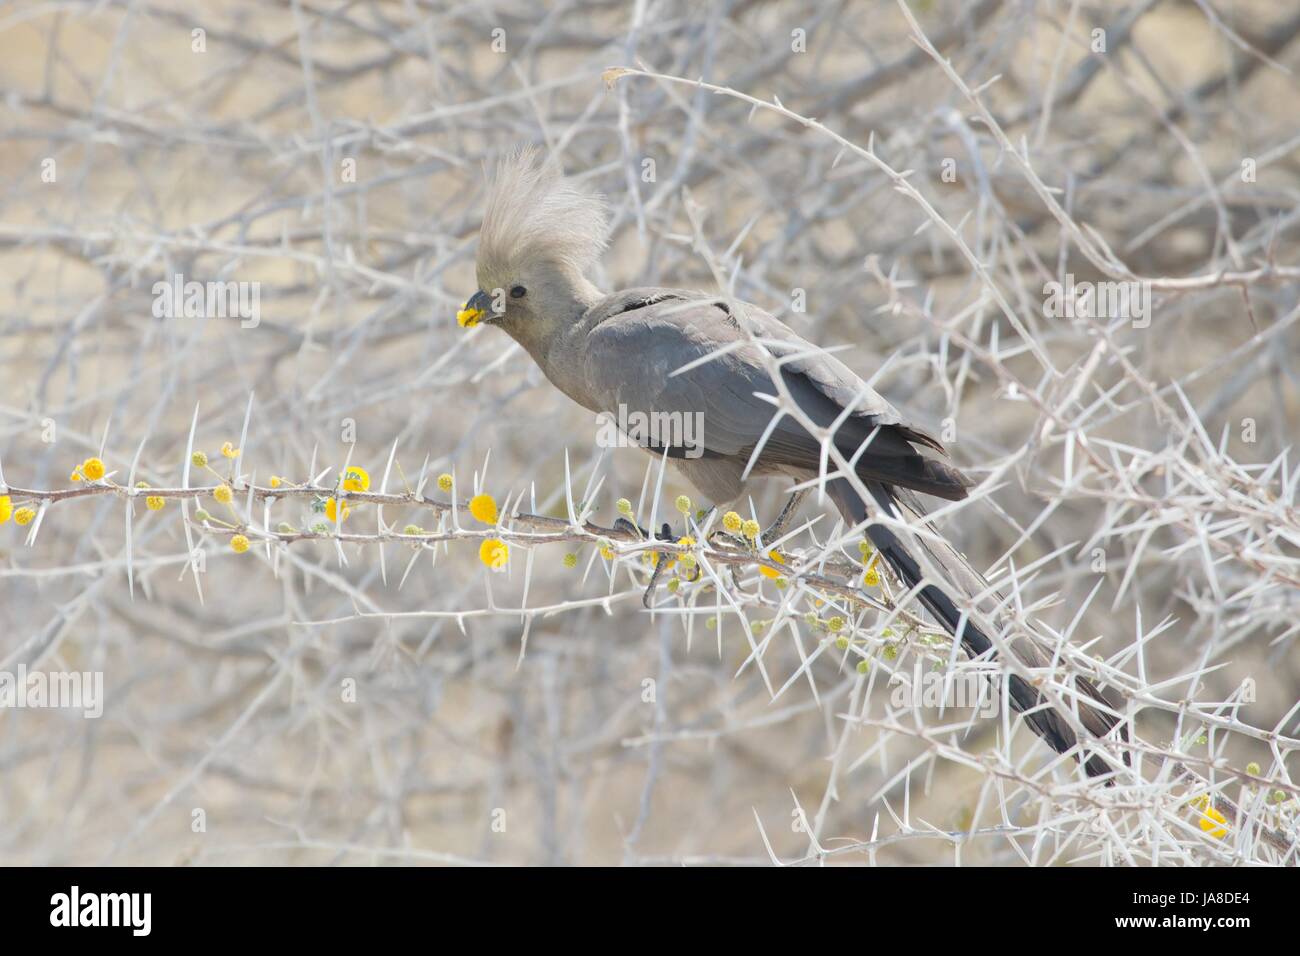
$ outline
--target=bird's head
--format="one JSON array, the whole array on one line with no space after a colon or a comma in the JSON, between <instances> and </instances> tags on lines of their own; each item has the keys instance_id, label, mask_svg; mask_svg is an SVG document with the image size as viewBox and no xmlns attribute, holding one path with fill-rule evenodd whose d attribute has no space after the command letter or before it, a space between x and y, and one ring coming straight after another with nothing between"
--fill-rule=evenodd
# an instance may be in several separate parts
<instances>
[{"instance_id":1,"label":"bird's head","mask_svg":"<svg viewBox=\"0 0 1300 956\"><path fill-rule=\"evenodd\" d=\"M580 316L601 294L584 276L605 247L609 227L604 200L562 174L553 161L543 160L535 149L529 148L510 155L497 165L488 187L476 262L478 289L456 316L461 327L496 323L518 339L540 339Z\"/></svg>"}]
</instances>

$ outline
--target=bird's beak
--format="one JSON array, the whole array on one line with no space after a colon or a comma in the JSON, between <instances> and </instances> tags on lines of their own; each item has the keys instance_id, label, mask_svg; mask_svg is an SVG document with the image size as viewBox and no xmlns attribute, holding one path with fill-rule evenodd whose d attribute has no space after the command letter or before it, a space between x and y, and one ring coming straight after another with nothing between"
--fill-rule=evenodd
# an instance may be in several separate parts
<instances>
[{"instance_id":1,"label":"bird's beak","mask_svg":"<svg viewBox=\"0 0 1300 956\"><path fill-rule=\"evenodd\" d=\"M492 299L487 293L479 290L468 300L457 314L456 318L459 326L463 328L472 328L480 324L491 311Z\"/></svg>"}]
</instances>

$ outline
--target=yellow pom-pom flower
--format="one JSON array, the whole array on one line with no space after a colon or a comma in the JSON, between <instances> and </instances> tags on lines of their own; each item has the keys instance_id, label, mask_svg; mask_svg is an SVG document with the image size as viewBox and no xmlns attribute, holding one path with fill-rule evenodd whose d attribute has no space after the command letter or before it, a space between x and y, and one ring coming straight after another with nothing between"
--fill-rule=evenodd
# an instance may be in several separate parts
<instances>
[{"instance_id":1,"label":"yellow pom-pom flower","mask_svg":"<svg viewBox=\"0 0 1300 956\"><path fill-rule=\"evenodd\" d=\"M498 507L493 497L489 494L484 493L475 496L470 501L468 506L471 514L476 520L486 524L495 524L498 519Z\"/></svg>"},{"instance_id":2,"label":"yellow pom-pom flower","mask_svg":"<svg viewBox=\"0 0 1300 956\"><path fill-rule=\"evenodd\" d=\"M740 530L743 523L740 515L734 511L728 511L723 517L722 521L724 529L734 534Z\"/></svg>"},{"instance_id":3,"label":"yellow pom-pom flower","mask_svg":"<svg viewBox=\"0 0 1300 956\"><path fill-rule=\"evenodd\" d=\"M452 475L448 473L441 473L437 479L437 485L440 490L444 492L451 492L454 483Z\"/></svg>"},{"instance_id":4,"label":"yellow pom-pom flower","mask_svg":"<svg viewBox=\"0 0 1300 956\"><path fill-rule=\"evenodd\" d=\"M780 572L772 568L766 566L760 565L759 570L762 575L770 579L776 579L782 576ZM773 550L768 552L767 558L779 564L786 564L785 558L779 551Z\"/></svg>"},{"instance_id":5,"label":"yellow pom-pom flower","mask_svg":"<svg viewBox=\"0 0 1300 956\"><path fill-rule=\"evenodd\" d=\"M30 523L34 518L36 514L35 508L27 507L20 507L14 512L13 517L14 521L20 526L24 526Z\"/></svg>"},{"instance_id":6,"label":"yellow pom-pom flower","mask_svg":"<svg viewBox=\"0 0 1300 956\"><path fill-rule=\"evenodd\" d=\"M237 534L231 538L230 545L231 549L236 553L241 554L247 552L250 547L250 541L245 535Z\"/></svg>"},{"instance_id":7,"label":"yellow pom-pom flower","mask_svg":"<svg viewBox=\"0 0 1300 956\"><path fill-rule=\"evenodd\" d=\"M213 492L213 497L219 502L225 504L230 504L233 500L233 492L230 486L223 483L215 488Z\"/></svg>"},{"instance_id":8,"label":"yellow pom-pom flower","mask_svg":"<svg viewBox=\"0 0 1300 956\"><path fill-rule=\"evenodd\" d=\"M752 541L757 539L761 530L759 523L753 519L749 519L742 522L741 530L744 537Z\"/></svg>"},{"instance_id":9,"label":"yellow pom-pom flower","mask_svg":"<svg viewBox=\"0 0 1300 956\"><path fill-rule=\"evenodd\" d=\"M1214 807L1206 796L1202 796L1193 801L1193 805L1199 812L1200 819L1199 824L1202 830L1214 838L1221 839L1228 834L1228 825L1224 815Z\"/></svg>"},{"instance_id":10,"label":"yellow pom-pom flower","mask_svg":"<svg viewBox=\"0 0 1300 956\"><path fill-rule=\"evenodd\" d=\"M679 495L675 501L676 510L685 515L690 513L692 509L691 499L685 495Z\"/></svg>"},{"instance_id":11,"label":"yellow pom-pom flower","mask_svg":"<svg viewBox=\"0 0 1300 956\"><path fill-rule=\"evenodd\" d=\"M456 318L458 325L463 328L472 328L480 323L486 314L483 310L469 307L468 300L457 313Z\"/></svg>"},{"instance_id":12,"label":"yellow pom-pom flower","mask_svg":"<svg viewBox=\"0 0 1300 956\"><path fill-rule=\"evenodd\" d=\"M482 563L494 570L500 570L507 564L509 555L509 547L503 542L496 539L485 539L480 547L479 556Z\"/></svg>"},{"instance_id":13,"label":"yellow pom-pom flower","mask_svg":"<svg viewBox=\"0 0 1300 956\"><path fill-rule=\"evenodd\" d=\"M0 495L0 524L6 523L13 514L13 508L10 496L6 495Z\"/></svg>"},{"instance_id":14,"label":"yellow pom-pom flower","mask_svg":"<svg viewBox=\"0 0 1300 956\"><path fill-rule=\"evenodd\" d=\"M358 466L348 466L344 473L342 485L345 490L352 492L363 492L368 491L370 484L370 476L366 471Z\"/></svg>"},{"instance_id":15,"label":"yellow pom-pom flower","mask_svg":"<svg viewBox=\"0 0 1300 956\"><path fill-rule=\"evenodd\" d=\"M202 468L206 467L208 464L208 458L203 451L194 451L191 455L191 462L195 467Z\"/></svg>"},{"instance_id":16,"label":"yellow pom-pom flower","mask_svg":"<svg viewBox=\"0 0 1300 956\"><path fill-rule=\"evenodd\" d=\"M149 510L154 511L160 511L165 507L166 500L163 496L146 496L146 505Z\"/></svg>"},{"instance_id":17,"label":"yellow pom-pom flower","mask_svg":"<svg viewBox=\"0 0 1300 956\"><path fill-rule=\"evenodd\" d=\"M81 471L86 478L93 481L103 479L105 472L105 466L101 459L91 457L85 460L81 467Z\"/></svg>"},{"instance_id":18,"label":"yellow pom-pom flower","mask_svg":"<svg viewBox=\"0 0 1300 956\"><path fill-rule=\"evenodd\" d=\"M229 441L225 441L221 447L221 454L226 458L232 460L238 458L240 454L240 450L233 447L232 443Z\"/></svg>"},{"instance_id":19,"label":"yellow pom-pom flower","mask_svg":"<svg viewBox=\"0 0 1300 956\"><path fill-rule=\"evenodd\" d=\"M350 508L346 502L342 502L342 508L340 513L339 506L339 499L331 498L326 502L325 509L325 513L330 522L340 522L346 519L350 513Z\"/></svg>"},{"instance_id":20,"label":"yellow pom-pom flower","mask_svg":"<svg viewBox=\"0 0 1300 956\"><path fill-rule=\"evenodd\" d=\"M880 576L876 566L878 555L873 552L867 562L867 566L863 580L864 585L870 587L876 587L880 585Z\"/></svg>"}]
</instances>

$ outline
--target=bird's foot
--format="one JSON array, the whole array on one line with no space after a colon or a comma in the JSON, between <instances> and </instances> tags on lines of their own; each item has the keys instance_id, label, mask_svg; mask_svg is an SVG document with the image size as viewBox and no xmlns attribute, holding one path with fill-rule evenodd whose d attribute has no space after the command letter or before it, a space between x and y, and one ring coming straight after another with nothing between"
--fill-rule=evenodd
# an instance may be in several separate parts
<instances>
[{"instance_id":1,"label":"bird's foot","mask_svg":"<svg viewBox=\"0 0 1300 956\"><path fill-rule=\"evenodd\" d=\"M619 516L614 523L614 529L634 534L643 539L648 539L652 536L649 531L636 524L628 518ZM660 530L654 537L659 540L673 540L674 536L669 523L665 522Z\"/></svg>"},{"instance_id":2,"label":"bird's foot","mask_svg":"<svg viewBox=\"0 0 1300 956\"><path fill-rule=\"evenodd\" d=\"M657 555L650 578L642 599L643 606L650 610L660 580L669 563L663 555ZM651 540L650 532L625 517L619 517L614 524L614 529L635 534L643 540ZM676 541L677 537L673 532L670 524L665 522L653 538L662 541ZM692 581L697 579L700 573L697 566Z\"/></svg>"}]
</instances>

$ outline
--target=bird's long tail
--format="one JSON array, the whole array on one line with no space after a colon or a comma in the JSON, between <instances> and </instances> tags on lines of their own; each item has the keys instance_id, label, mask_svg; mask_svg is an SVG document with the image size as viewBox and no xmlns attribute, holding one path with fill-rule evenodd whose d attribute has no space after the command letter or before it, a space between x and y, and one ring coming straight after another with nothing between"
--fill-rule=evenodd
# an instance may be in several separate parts
<instances>
[{"instance_id":1,"label":"bird's long tail","mask_svg":"<svg viewBox=\"0 0 1300 956\"><path fill-rule=\"evenodd\" d=\"M922 549L932 565L945 576L945 585L971 597L989 590L988 582L951 546L932 535L906 534L878 522L866 526L866 535L887 564L910 590L923 580L922 568L899 534L910 539L913 548ZM1070 721L1051 707L1032 685L1016 674L1007 674L1009 696L1014 708L1022 715L1033 731L1058 753L1067 753L1079 742ZM916 596L925 608L974 657L993 654L993 643L977 621L978 611L964 617L949 593L936 583L927 583ZM1077 707L1077 721L1092 737L1103 738L1121 722L1110 703L1090 681L1076 676L1077 701L1066 693L1064 703ZM919 527L924 521L924 511L910 493L874 481L865 482L881 512ZM843 477L830 482L827 489L845 521L854 527L868 518L868 507L849 483ZM1050 667L1054 655L1031 635L1020 633L1002 642L1025 667L1035 668ZM1096 750L1076 754L1091 777L1111 773L1111 768ZM1118 732L1127 742L1127 730L1122 725Z\"/></svg>"}]
</instances>

